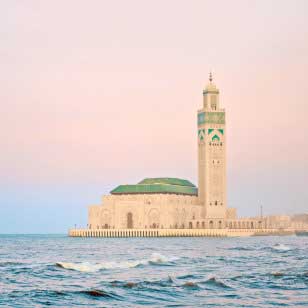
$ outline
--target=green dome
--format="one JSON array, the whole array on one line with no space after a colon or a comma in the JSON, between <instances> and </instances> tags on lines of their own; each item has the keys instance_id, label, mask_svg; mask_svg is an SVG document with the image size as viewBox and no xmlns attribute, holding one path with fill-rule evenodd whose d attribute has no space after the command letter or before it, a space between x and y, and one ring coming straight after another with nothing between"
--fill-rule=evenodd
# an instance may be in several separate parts
<instances>
[{"instance_id":1,"label":"green dome","mask_svg":"<svg viewBox=\"0 0 308 308\"><path fill-rule=\"evenodd\" d=\"M112 190L110 194L165 194L163 193L170 194L176 194L197 196L197 187L189 181L184 179L174 178L147 178L135 185L121 185Z\"/></svg>"},{"instance_id":2,"label":"green dome","mask_svg":"<svg viewBox=\"0 0 308 308\"><path fill-rule=\"evenodd\" d=\"M147 178L138 183L139 184L167 184L174 185L187 186L194 187L196 186L189 181L184 179L174 178Z\"/></svg>"}]
</instances>

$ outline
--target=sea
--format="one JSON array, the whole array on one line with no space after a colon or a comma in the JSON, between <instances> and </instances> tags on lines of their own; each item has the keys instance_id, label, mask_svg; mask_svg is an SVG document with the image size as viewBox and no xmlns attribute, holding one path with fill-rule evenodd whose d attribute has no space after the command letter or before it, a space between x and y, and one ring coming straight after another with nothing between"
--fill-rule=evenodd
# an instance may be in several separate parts
<instances>
[{"instance_id":1,"label":"sea","mask_svg":"<svg viewBox=\"0 0 308 308\"><path fill-rule=\"evenodd\" d=\"M308 307L308 237L286 236L265 236L240 238L71 238L65 235L0 235L0 307L157 307Z\"/></svg>"}]
</instances>

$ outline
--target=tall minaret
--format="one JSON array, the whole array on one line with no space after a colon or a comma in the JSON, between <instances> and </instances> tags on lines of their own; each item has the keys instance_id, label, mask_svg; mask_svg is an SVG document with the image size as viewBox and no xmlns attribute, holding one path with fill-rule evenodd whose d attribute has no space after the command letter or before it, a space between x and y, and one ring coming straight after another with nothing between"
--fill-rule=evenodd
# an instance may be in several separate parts
<instances>
[{"instance_id":1,"label":"tall minaret","mask_svg":"<svg viewBox=\"0 0 308 308\"><path fill-rule=\"evenodd\" d=\"M209 83L203 91L203 108L198 111L198 194L199 202L203 205L202 218L208 218L215 224L214 227L220 227L226 214L226 147L225 142L226 138L225 125L225 110L219 107L219 91L213 81L212 73L209 74Z\"/></svg>"}]
</instances>

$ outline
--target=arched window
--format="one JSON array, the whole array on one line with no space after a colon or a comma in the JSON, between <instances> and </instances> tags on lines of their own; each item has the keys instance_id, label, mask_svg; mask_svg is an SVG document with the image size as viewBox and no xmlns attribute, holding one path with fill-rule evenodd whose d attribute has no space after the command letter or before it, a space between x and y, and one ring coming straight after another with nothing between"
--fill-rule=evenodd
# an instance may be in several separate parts
<instances>
[{"instance_id":1,"label":"arched window","mask_svg":"<svg viewBox=\"0 0 308 308\"><path fill-rule=\"evenodd\" d=\"M192 229L193 227L192 222L189 222L189 228Z\"/></svg>"},{"instance_id":2,"label":"arched window","mask_svg":"<svg viewBox=\"0 0 308 308\"><path fill-rule=\"evenodd\" d=\"M209 224L209 228L212 229L214 224L213 225L213 221L210 221Z\"/></svg>"},{"instance_id":3,"label":"arched window","mask_svg":"<svg viewBox=\"0 0 308 308\"><path fill-rule=\"evenodd\" d=\"M211 108L211 109L216 110L217 104L217 98L216 94L214 94L210 96Z\"/></svg>"},{"instance_id":4,"label":"arched window","mask_svg":"<svg viewBox=\"0 0 308 308\"><path fill-rule=\"evenodd\" d=\"M202 224L202 228L205 228L205 222L203 220Z\"/></svg>"},{"instance_id":5,"label":"arched window","mask_svg":"<svg viewBox=\"0 0 308 308\"><path fill-rule=\"evenodd\" d=\"M218 226L220 230L222 227L222 221L219 221Z\"/></svg>"},{"instance_id":6,"label":"arched window","mask_svg":"<svg viewBox=\"0 0 308 308\"><path fill-rule=\"evenodd\" d=\"M198 230L200 226L199 225L199 221L197 221L196 228L198 228Z\"/></svg>"},{"instance_id":7,"label":"arched window","mask_svg":"<svg viewBox=\"0 0 308 308\"><path fill-rule=\"evenodd\" d=\"M128 214L127 212L127 227L128 229L132 229L133 227L133 215L130 211Z\"/></svg>"}]
</instances>

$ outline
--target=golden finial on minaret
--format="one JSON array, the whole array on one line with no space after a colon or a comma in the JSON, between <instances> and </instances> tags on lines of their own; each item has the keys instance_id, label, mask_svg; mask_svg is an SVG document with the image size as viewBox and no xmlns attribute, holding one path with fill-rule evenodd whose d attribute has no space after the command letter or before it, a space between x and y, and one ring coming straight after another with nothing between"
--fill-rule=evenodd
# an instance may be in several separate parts
<instances>
[{"instance_id":1,"label":"golden finial on minaret","mask_svg":"<svg viewBox=\"0 0 308 308\"><path fill-rule=\"evenodd\" d=\"M209 81L212 82L213 78L212 73L211 71L209 74Z\"/></svg>"},{"instance_id":2,"label":"golden finial on minaret","mask_svg":"<svg viewBox=\"0 0 308 308\"><path fill-rule=\"evenodd\" d=\"M213 92L213 91L218 93L219 91L216 87L216 86L213 81L213 75L211 70L209 73L209 81L205 87L203 91L203 94L205 94L209 92Z\"/></svg>"}]
</instances>

